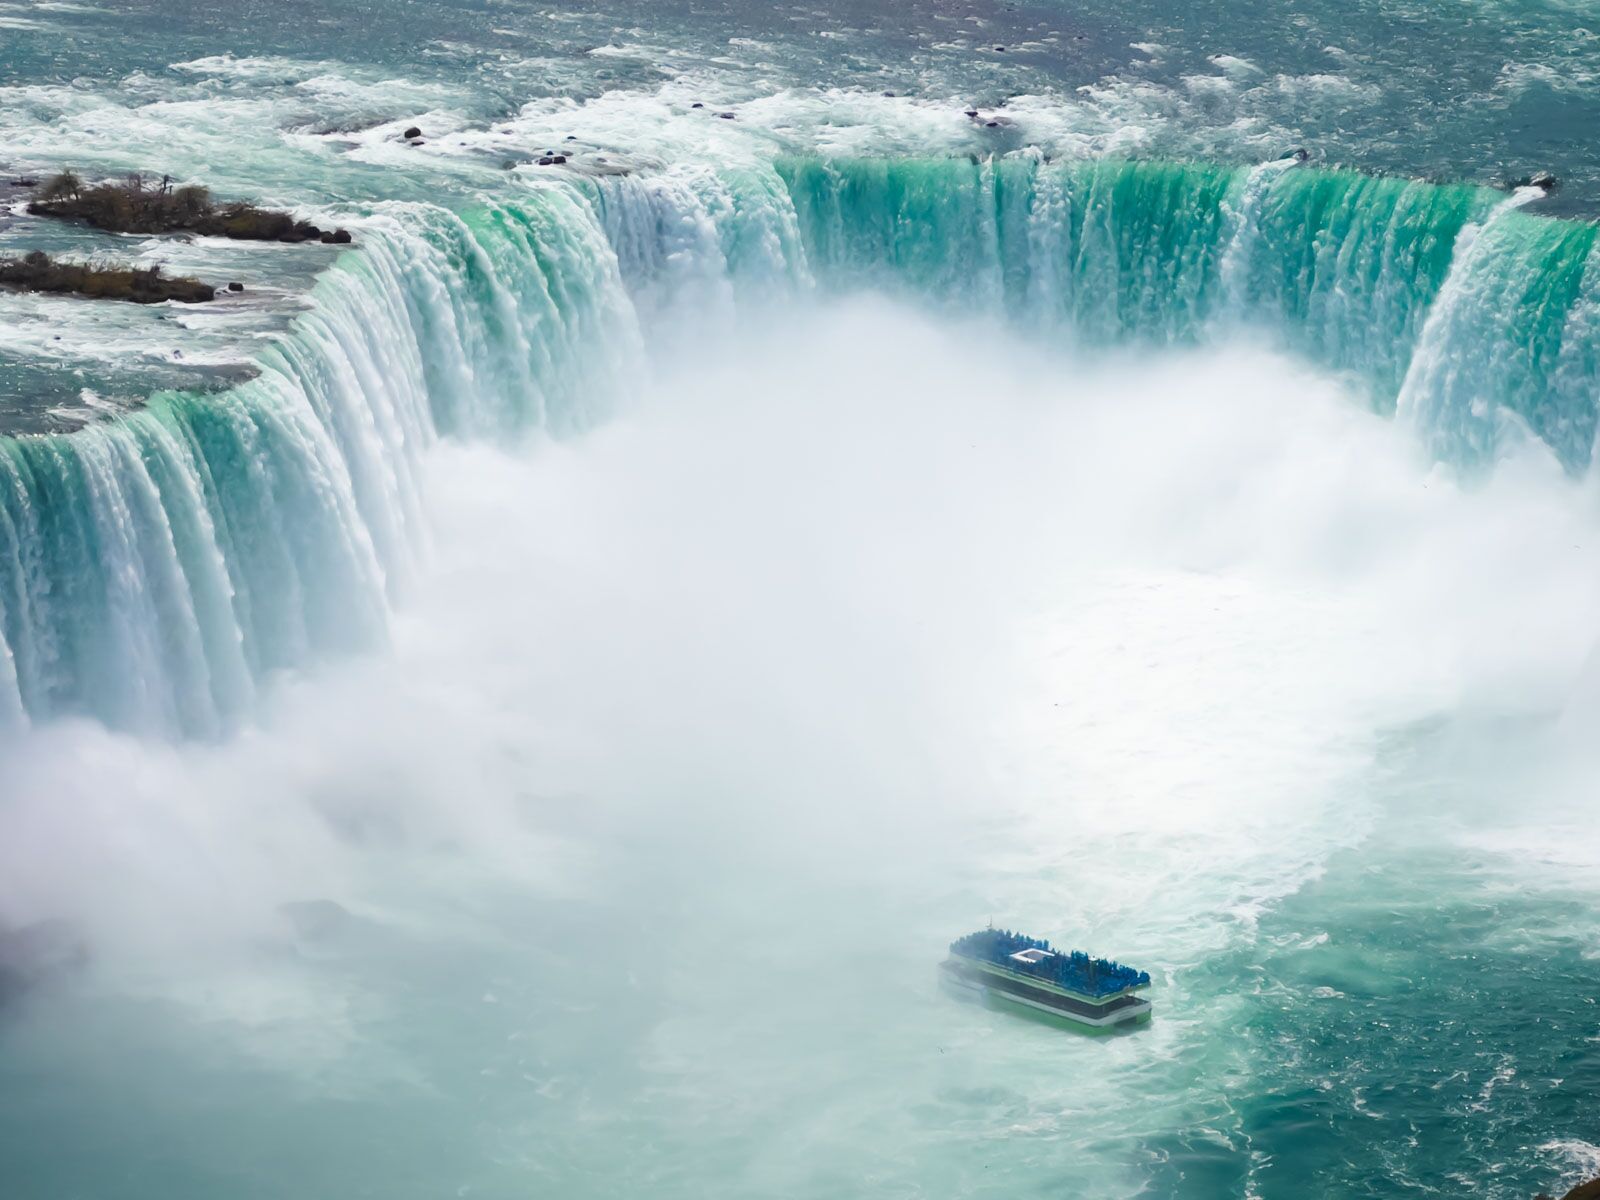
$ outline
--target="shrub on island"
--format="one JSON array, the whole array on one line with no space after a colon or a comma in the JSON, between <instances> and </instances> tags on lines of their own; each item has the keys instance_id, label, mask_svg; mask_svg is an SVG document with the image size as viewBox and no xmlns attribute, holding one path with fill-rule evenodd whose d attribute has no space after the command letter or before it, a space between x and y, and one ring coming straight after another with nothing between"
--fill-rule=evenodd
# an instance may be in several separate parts
<instances>
[{"instance_id":1,"label":"shrub on island","mask_svg":"<svg viewBox=\"0 0 1600 1200\"><path fill-rule=\"evenodd\" d=\"M261 208L244 202L216 203L206 188L196 185L173 187L170 176L153 185L138 173L121 180L90 185L68 170L49 179L38 188L27 210L36 215L81 220L96 228L117 233L152 234L182 232L244 240L349 244L352 236L344 229L326 230L281 211Z\"/></svg>"},{"instance_id":2,"label":"shrub on island","mask_svg":"<svg viewBox=\"0 0 1600 1200\"><path fill-rule=\"evenodd\" d=\"M175 301L186 303L202 303L215 299L215 287L191 278L165 276L159 266L141 268L58 262L42 251L34 251L21 258L0 259L0 286L19 291L76 295L98 299L115 299L147 304Z\"/></svg>"}]
</instances>

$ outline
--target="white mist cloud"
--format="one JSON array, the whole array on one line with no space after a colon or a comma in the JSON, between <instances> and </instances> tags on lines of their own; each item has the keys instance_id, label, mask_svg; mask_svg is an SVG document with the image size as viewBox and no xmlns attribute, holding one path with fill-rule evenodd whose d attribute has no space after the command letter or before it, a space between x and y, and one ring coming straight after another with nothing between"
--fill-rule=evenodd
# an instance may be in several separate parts
<instances>
[{"instance_id":1,"label":"white mist cloud","mask_svg":"<svg viewBox=\"0 0 1600 1200\"><path fill-rule=\"evenodd\" d=\"M1262 352L1095 358L1026 346L985 325L942 323L874 302L793 316L739 345L700 347L621 420L585 439L513 456L478 446L444 448L430 466L438 551L431 577L397 619L396 654L280 681L258 726L223 746L164 747L70 724L26 734L11 753L0 902L14 921L66 914L118 939L181 941L270 925L275 904L325 895L359 903L392 866L509 878L558 890L583 886L582 854L561 839L596 823L725 827L730 839L781 837L795 854L837 855L848 834L870 840L965 818L992 780L996 730L1039 674L1033 637L1080 665L1121 644L1135 665L1097 657L1094 687L1046 680L1092 708L1097 693L1174 684L1169 638L1247 693L1280 678L1251 638L1317 641L1291 683L1322 720L1349 722L1351 735L1460 704L1557 710L1588 652L1597 585L1585 492L1536 459L1471 492L1424 464L1390 423L1361 411L1333 384ZM1213 620L1216 596L1234 596L1245 628ZM1139 728L1154 752L1172 730ZM1005 755L1030 754L1005 731Z\"/></svg>"},{"instance_id":2,"label":"white mist cloud","mask_svg":"<svg viewBox=\"0 0 1600 1200\"><path fill-rule=\"evenodd\" d=\"M930 1049L981 1036L916 991L943 940L991 916L1170 971L1249 931L1257 911L1371 826L1373 748L1382 731L1444 713L1559 713L1589 651L1600 588L1590 495L1530 451L1474 490L1427 466L1401 429L1359 407L1336 384L1259 350L1104 356L1029 346L996 329L858 300L686 348L646 397L594 435L514 453L450 445L428 463L436 558L396 621L394 653L277 681L256 726L223 745L160 745L72 723L26 732L7 747L0 818L0 913L14 923L64 916L86 933L96 993L153 998L179 1029L229 1029L230 1050L328 1093L359 1096L421 1129L465 1103L497 1140L492 1154L464 1131L427 1170L554 1172L596 1139L704 1149L776 1194L816 1168L779 1136L803 1117L822 1143L910 1090L968 1086L976 1058L929 1062ZM1161 1121L1083 1083L1014 1120L1089 1132ZM1108 1050L1112 1061L1181 1060L1213 1011L1196 997L1192 1015ZM743 1151L714 1141L717 1121L764 1131ZM878 963L878 982L840 978L838 963ZM198 1034L177 1035L197 1062L222 1053Z\"/></svg>"}]
</instances>

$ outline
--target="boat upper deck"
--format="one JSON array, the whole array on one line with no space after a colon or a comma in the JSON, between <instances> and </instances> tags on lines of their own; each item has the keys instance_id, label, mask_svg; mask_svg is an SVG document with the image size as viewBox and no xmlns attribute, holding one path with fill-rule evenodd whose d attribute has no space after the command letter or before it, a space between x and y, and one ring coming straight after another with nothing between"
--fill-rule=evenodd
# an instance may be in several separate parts
<instances>
[{"instance_id":1,"label":"boat upper deck","mask_svg":"<svg viewBox=\"0 0 1600 1200\"><path fill-rule=\"evenodd\" d=\"M950 953L985 967L1092 1000L1101 1001L1150 985L1149 973L1108 960L1094 958L1080 951L1062 952L1052 949L1048 942L1005 930L985 929L964 936L951 943Z\"/></svg>"}]
</instances>

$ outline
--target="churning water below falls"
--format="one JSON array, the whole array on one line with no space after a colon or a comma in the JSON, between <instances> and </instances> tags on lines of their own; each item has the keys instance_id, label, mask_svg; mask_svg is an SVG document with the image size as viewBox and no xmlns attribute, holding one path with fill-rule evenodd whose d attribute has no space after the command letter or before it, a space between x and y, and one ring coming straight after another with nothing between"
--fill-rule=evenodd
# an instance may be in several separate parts
<instances>
[{"instance_id":1,"label":"churning water below falls","mask_svg":"<svg viewBox=\"0 0 1600 1200\"><path fill-rule=\"evenodd\" d=\"M1600 252L1595 224L1541 212L1541 194L1280 158L1286 137L1375 128L1411 103L1368 88L1382 56L1262 67L1217 51L1209 82L1100 64L1109 29L1087 23L1082 63L1006 27L1020 65L967 70L943 5L911 5L936 38L841 23L833 57L792 31L709 42L691 12L622 34L579 5L520 59L466 18L409 67L378 22L368 64L332 63L286 41L244 46L177 3L170 28L133 23L122 46L66 38L75 6L0 6L12 43L0 151L20 170L153 168L350 225L350 250L124 238L120 253L249 282L212 314L0 293L0 1139L0 1195L17 1200L678 1198L1533 1197L1600 1172L1600 836L1594 814L1600 714ZM990 921L1147 968L1156 1019L1134 1035L1089 1039L950 998L934 973L950 939ZM0 254L44 236L107 246L17 210L0 221ZM1346 125L1308 126L1305 90L1338 99ZM889 97L867 51L911 63ZM1491 163L1485 143L1457 130L1463 160Z\"/></svg>"}]
</instances>

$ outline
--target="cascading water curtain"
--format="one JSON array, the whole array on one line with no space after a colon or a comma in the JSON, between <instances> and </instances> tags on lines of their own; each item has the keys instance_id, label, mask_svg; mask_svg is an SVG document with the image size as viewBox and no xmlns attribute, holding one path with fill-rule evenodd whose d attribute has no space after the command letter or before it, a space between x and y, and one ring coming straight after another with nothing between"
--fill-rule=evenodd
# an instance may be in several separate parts
<instances>
[{"instance_id":1,"label":"cascading water curtain","mask_svg":"<svg viewBox=\"0 0 1600 1200\"><path fill-rule=\"evenodd\" d=\"M1600 368L1600 281L1593 225L1527 216L1504 193L1271 163L1251 169L1184 163L1052 161L1033 151L999 158L780 158L765 166L704 167L549 184L461 213L419 204L385 206L314 290L311 310L259 359L260 377L221 395L158 395L142 412L67 436L0 439L0 723L79 714L138 731L207 736L227 730L268 674L321 653L382 644L389 600L410 574L424 534L418 456L441 434L502 439L533 431L568 434L601 420L638 371L646 331L670 337L674 321L720 319L812 291L873 287L1007 320L1052 338L1187 345L1252 330L1361 383L1379 410L1397 409L1439 457L1469 465L1489 459L1509 436L1538 436L1572 473L1592 459Z\"/></svg>"},{"instance_id":2,"label":"cascading water curtain","mask_svg":"<svg viewBox=\"0 0 1600 1200\"><path fill-rule=\"evenodd\" d=\"M612 253L590 207L571 191L550 188L520 202L485 206L464 217L425 205L392 206L369 225L360 250L345 256L318 282L310 312L259 359L260 377L220 395L158 395L139 413L69 435L0 439L0 720L86 715L120 728L167 735L215 736L247 709L260 679L317 654L378 646L386 637L388 593L408 575L422 531L416 475L419 453L443 431L500 436L581 428L606 412L634 356L639 334Z\"/></svg>"}]
</instances>

